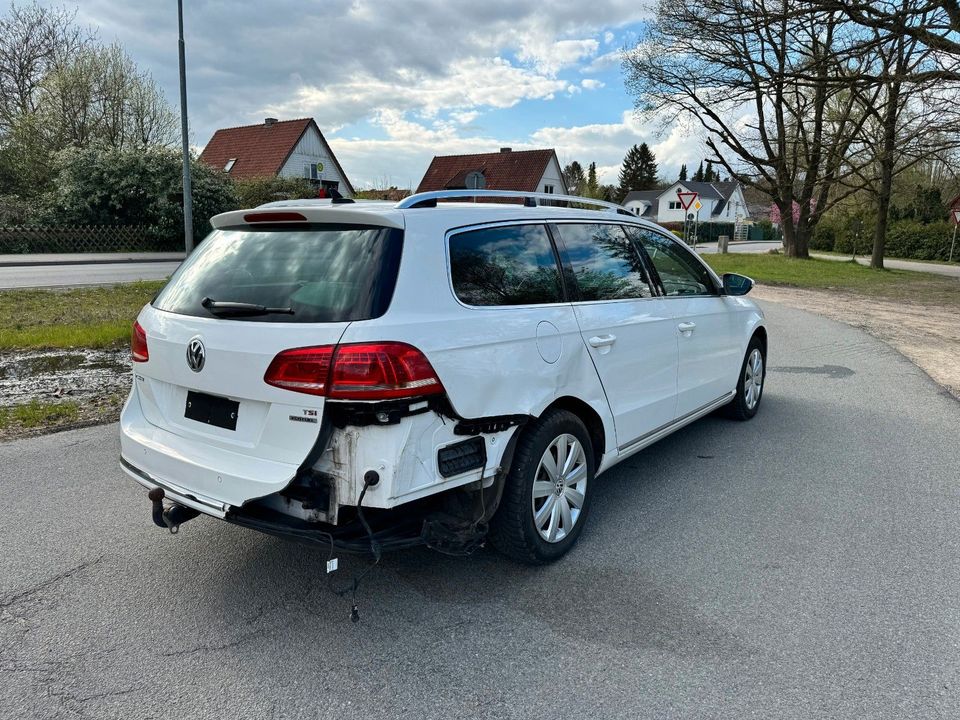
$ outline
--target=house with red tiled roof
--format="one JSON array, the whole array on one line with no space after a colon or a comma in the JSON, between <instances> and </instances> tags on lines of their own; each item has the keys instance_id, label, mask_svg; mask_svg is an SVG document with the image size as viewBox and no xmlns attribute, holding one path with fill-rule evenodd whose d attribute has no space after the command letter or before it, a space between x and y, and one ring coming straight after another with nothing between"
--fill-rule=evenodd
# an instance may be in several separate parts
<instances>
[{"instance_id":1,"label":"house with red tiled roof","mask_svg":"<svg viewBox=\"0 0 960 720\"><path fill-rule=\"evenodd\" d=\"M506 147L495 153L442 156L434 157L418 187L417 192L459 189L515 190L519 191L566 194L565 182L555 150L549 149L518 151Z\"/></svg>"},{"instance_id":2,"label":"house with red tiled roof","mask_svg":"<svg viewBox=\"0 0 960 720\"><path fill-rule=\"evenodd\" d=\"M267 117L264 123L217 130L200 155L199 160L236 178L271 177L299 177L306 178L325 191L335 190L345 197L352 197L355 191L315 121L311 118L283 121Z\"/></svg>"}]
</instances>

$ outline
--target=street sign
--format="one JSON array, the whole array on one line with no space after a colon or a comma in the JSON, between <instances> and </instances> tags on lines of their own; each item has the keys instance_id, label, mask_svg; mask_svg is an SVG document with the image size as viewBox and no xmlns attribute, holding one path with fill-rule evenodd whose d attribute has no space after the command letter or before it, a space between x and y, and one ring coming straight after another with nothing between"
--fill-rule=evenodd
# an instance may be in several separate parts
<instances>
[{"instance_id":1,"label":"street sign","mask_svg":"<svg viewBox=\"0 0 960 720\"><path fill-rule=\"evenodd\" d=\"M694 209L698 211L702 208L702 203L698 200L696 200L693 205Z\"/></svg>"},{"instance_id":2,"label":"street sign","mask_svg":"<svg viewBox=\"0 0 960 720\"><path fill-rule=\"evenodd\" d=\"M960 225L960 209L958 209L953 211L954 220L955 224L956 224Z\"/></svg>"},{"instance_id":3,"label":"street sign","mask_svg":"<svg viewBox=\"0 0 960 720\"><path fill-rule=\"evenodd\" d=\"M678 188L677 195L683 209L684 210L688 210L696 199L697 201L698 193L694 192L681 192Z\"/></svg>"}]
</instances>

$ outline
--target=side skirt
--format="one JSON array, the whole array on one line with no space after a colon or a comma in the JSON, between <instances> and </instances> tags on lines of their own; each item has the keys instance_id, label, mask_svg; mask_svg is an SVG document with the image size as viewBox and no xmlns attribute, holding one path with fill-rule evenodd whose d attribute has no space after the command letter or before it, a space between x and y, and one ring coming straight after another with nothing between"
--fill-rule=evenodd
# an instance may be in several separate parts
<instances>
[{"instance_id":1,"label":"side skirt","mask_svg":"<svg viewBox=\"0 0 960 720\"><path fill-rule=\"evenodd\" d=\"M608 465L609 468L615 464L640 451L679 429L697 420L715 410L727 404L735 395L736 391L734 390L699 408L665 425L655 429L636 439L624 445L618 447L618 454L614 462Z\"/></svg>"}]
</instances>

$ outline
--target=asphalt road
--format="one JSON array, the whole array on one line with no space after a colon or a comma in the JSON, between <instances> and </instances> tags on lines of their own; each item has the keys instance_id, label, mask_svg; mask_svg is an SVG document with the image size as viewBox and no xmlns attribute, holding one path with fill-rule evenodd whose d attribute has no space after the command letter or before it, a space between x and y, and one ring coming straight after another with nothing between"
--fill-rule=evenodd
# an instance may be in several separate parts
<instances>
[{"instance_id":1,"label":"asphalt road","mask_svg":"<svg viewBox=\"0 0 960 720\"><path fill-rule=\"evenodd\" d=\"M179 261L171 262L146 262L20 266L0 266L0 289L93 285L118 283L142 280L166 279L180 265Z\"/></svg>"},{"instance_id":2,"label":"asphalt road","mask_svg":"<svg viewBox=\"0 0 960 720\"><path fill-rule=\"evenodd\" d=\"M203 518L187 523L175 538L150 525L145 494L117 469L117 428L113 425L0 445L0 714L5 718L621 718L954 718L960 715L960 503L957 454L960 405L900 355L855 329L768 303L772 366L760 414L749 424L709 417L650 448L598 480L592 515L578 547L561 562L541 570L515 566L487 550L462 560L422 550L389 555L360 588L361 623L348 622L349 603L325 590L324 553ZM361 563L341 560L342 578Z\"/></svg>"}]
</instances>

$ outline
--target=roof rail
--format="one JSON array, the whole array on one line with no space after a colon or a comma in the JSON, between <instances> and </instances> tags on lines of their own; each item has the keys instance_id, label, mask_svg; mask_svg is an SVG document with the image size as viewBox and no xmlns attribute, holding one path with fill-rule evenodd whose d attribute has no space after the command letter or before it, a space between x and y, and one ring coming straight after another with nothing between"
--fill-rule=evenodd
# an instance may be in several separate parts
<instances>
[{"instance_id":1,"label":"roof rail","mask_svg":"<svg viewBox=\"0 0 960 720\"><path fill-rule=\"evenodd\" d=\"M635 216L629 209L617 204L601 200L576 196L545 193L504 190L466 189L462 190L447 190L423 192L408 196L395 205L395 209L403 209L436 207L438 200L445 199L463 198L467 199L485 197L522 199L526 207L538 207L544 200L554 204L558 201L600 207L613 212Z\"/></svg>"}]
</instances>

